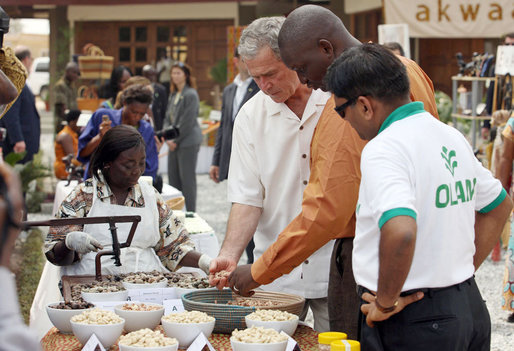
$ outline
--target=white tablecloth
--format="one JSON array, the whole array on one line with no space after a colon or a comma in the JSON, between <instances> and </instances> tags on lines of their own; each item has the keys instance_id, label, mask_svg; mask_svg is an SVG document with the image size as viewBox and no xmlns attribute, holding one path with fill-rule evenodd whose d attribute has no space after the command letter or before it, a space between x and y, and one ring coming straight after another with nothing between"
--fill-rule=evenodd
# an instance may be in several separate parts
<instances>
[{"instance_id":1,"label":"white tablecloth","mask_svg":"<svg viewBox=\"0 0 514 351\"><path fill-rule=\"evenodd\" d=\"M211 146L201 145L199 150L196 169L196 174L204 174L209 172L210 166L212 162L212 158L214 153L214 147ZM158 173L167 175L168 171L168 163L167 159L169 150L167 144L164 144L161 149L159 155L159 162Z\"/></svg>"}]
</instances>

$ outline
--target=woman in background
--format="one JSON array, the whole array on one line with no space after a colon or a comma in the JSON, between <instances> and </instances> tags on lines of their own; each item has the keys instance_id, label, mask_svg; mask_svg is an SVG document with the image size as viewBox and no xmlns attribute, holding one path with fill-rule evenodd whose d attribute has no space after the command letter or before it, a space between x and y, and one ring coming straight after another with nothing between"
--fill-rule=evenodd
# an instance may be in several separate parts
<instances>
[{"instance_id":1,"label":"woman in background","mask_svg":"<svg viewBox=\"0 0 514 351\"><path fill-rule=\"evenodd\" d=\"M171 94L168 101L166 116L163 125L163 129L173 126L179 129L179 136L175 139L166 141L169 147L168 162L168 176L170 185L182 191L185 198L186 210L195 212L196 208L196 194L197 190L196 179L196 168L198 152L203 138L201 130L197 120L199 112L199 99L197 91L195 89L195 81L192 76L190 67L185 64L178 62L172 66L171 73Z\"/></svg>"},{"instance_id":2,"label":"woman in background","mask_svg":"<svg viewBox=\"0 0 514 351\"><path fill-rule=\"evenodd\" d=\"M100 107L103 108L114 109L114 105L119 92L125 88L125 84L128 79L133 75L128 68L122 65L120 65L113 69L109 83L107 87L107 94L106 96L107 100L102 103Z\"/></svg>"},{"instance_id":3,"label":"woman in background","mask_svg":"<svg viewBox=\"0 0 514 351\"><path fill-rule=\"evenodd\" d=\"M78 151L78 160L87 165L86 174L87 179L90 158L105 134L110 128L124 123L137 129L143 137L146 145L146 169L144 175L151 176L154 180L157 174L158 162L158 157L154 131L152 125L143 119L152 101L153 94L149 87L139 84L127 87L121 94L121 103L123 107L121 109L115 110L104 108L99 109L93 114L79 138Z\"/></svg>"}]
</instances>

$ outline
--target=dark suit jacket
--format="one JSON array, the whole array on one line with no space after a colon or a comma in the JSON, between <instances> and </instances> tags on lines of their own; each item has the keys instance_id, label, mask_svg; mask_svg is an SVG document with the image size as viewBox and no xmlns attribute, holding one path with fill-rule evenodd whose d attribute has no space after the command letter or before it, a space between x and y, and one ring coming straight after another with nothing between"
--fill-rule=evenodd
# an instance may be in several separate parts
<instances>
[{"instance_id":1,"label":"dark suit jacket","mask_svg":"<svg viewBox=\"0 0 514 351\"><path fill-rule=\"evenodd\" d=\"M7 129L7 137L3 144L3 155L5 156L12 152L15 144L20 141L24 141L26 145L26 149L27 153L24 159L19 163L25 163L33 159L33 155L39 151L40 141L40 117L35 105L35 97L27 85L25 85L19 97L9 110L0 121L0 126Z\"/></svg>"},{"instance_id":2,"label":"dark suit jacket","mask_svg":"<svg viewBox=\"0 0 514 351\"><path fill-rule=\"evenodd\" d=\"M168 99L168 95L163 85L159 83L153 83L152 85L154 92L153 96L152 109L154 120L155 127L155 131L158 131L162 129L163 123L165 117Z\"/></svg>"},{"instance_id":3,"label":"dark suit jacket","mask_svg":"<svg viewBox=\"0 0 514 351\"><path fill-rule=\"evenodd\" d=\"M223 96L220 126L217 133L215 148L213 156L212 165L219 166L219 181L227 179L230 159L231 154L232 134L234 123L232 119L233 109L233 101L235 97L237 85L233 83L224 88ZM259 91L259 88L253 79L248 87L242 102L237 111L252 97Z\"/></svg>"}]
</instances>

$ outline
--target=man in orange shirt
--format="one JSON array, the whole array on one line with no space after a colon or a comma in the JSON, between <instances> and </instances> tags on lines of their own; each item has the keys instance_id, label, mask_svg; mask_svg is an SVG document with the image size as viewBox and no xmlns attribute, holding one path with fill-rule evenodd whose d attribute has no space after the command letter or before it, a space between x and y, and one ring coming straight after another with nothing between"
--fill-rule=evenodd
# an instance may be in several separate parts
<instances>
[{"instance_id":1,"label":"man in orange shirt","mask_svg":"<svg viewBox=\"0 0 514 351\"><path fill-rule=\"evenodd\" d=\"M311 175L303 196L302 211L280 234L276 242L253 264L238 267L228 279L230 286L235 287L244 295L249 295L254 288L271 282L300 264L315 251L332 239L337 239L332 255L328 296L329 302L330 330L346 332L350 339L358 339L358 320L360 301L356 291L356 286L351 267L356 208L360 179L360 154L365 144L359 137L353 128L334 111L334 102L331 98L327 103L314 133L311 145ZM346 29L340 19L330 11L320 6L306 5L293 10L283 25L279 37L279 44L282 59L289 68L295 70L301 82L313 88L324 88L323 81L327 68L346 48L361 45ZM412 60L400 58L406 67L411 85L410 98L414 101L423 101L425 110L438 117L432 82L419 66ZM220 287L227 282L210 279Z\"/></svg>"}]
</instances>

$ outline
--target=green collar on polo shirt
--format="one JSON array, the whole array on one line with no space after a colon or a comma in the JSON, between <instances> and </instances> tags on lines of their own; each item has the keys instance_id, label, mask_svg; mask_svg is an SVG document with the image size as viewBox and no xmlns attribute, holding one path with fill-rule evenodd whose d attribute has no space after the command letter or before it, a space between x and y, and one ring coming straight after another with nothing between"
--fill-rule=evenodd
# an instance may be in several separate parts
<instances>
[{"instance_id":1,"label":"green collar on polo shirt","mask_svg":"<svg viewBox=\"0 0 514 351\"><path fill-rule=\"evenodd\" d=\"M385 119L380 128L378 134L379 134L393 123L413 115L425 112L423 102L415 101L399 107L395 110Z\"/></svg>"}]
</instances>

